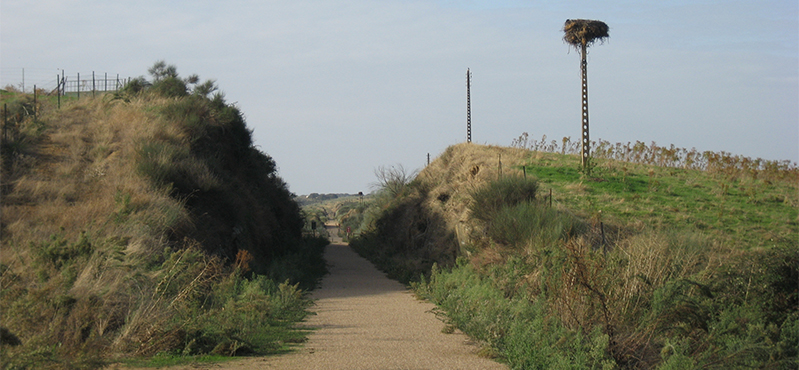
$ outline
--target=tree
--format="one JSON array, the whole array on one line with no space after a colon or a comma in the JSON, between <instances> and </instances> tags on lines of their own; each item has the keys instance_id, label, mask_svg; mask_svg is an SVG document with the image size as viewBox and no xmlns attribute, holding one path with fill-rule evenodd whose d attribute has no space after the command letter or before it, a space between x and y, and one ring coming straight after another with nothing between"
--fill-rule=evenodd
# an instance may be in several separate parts
<instances>
[{"instance_id":1,"label":"tree","mask_svg":"<svg viewBox=\"0 0 799 370\"><path fill-rule=\"evenodd\" d=\"M590 150L588 108L587 61L587 48L597 41L603 41L609 37L608 30L608 26L603 22L594 20L574 19L567 19L564 26L564 41L575 47L581 54L582 96L582 120L581 165L584 170L589 168Z\"/></svg>"},{"instance_id":2,"label":"tree","mask_svg":"<svg viewBox=\"0 0 799 370\"><path fill-rule=\"evenodd\" d=\"M167 65L164 60L158 60L152 67L148 69L148 73L152 76L155 82L157 82L168 77L177 78L178 75L176 66L172 65Z\"/></svg>"}]
</instances>

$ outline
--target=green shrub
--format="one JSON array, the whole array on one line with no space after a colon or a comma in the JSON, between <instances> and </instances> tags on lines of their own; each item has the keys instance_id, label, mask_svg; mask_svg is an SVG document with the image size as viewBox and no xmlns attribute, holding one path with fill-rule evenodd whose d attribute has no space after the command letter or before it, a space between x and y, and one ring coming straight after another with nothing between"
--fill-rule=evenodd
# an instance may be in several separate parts
<instances>
[{"instance_id":1,"label":"green shrub","mask_svg":"<svg viewBox=\"0 0 799 370\"><path fill-rule=\"evenodd\" d=\"M187 147L159 141L142 142L137 152L137 167L139 174L149 178L160 187L171 187L178 191L178 194L187 195L197 190L208 191L220 188L220 182L217 176L208 167L202 159L194 157Z\"/></svg>"},{"instance_id":2,"label":"green shrub","mask_svg":"<svg viewBox=\"0 0 799 370\"><path fill-rule=\"evenodd\" d=\"M490 224L493 219L501 209L523 203L529 203L534 201L538 187L538 184L536 180L513 176L508 176L495 181L490 182L484 186L479 188L471 193L472 201L469 205L469 209L471 212L471 217Z\"/></svg>"},{"instance_id":3,"label":"green shrub","mask_svg":"<svg viewBox=\"0 0 799 370\"><path fill-rule=\"evenodd\" d=\"M66 264L71 264L75 259L82 258L86 258L91 255L94 249L88 237L85 232L81 232L78 240L72 243L68 242L61 234L55 234L50 237L50 241L41 244L33 248L36 258L41 262L52 264L59 269Z\"/></svg>"},{"instance_id":4,"label":"green shrub","mask_svg":"<svg viewBox=\"0 0 799 370\"><path fill-rule=\"evenodd\" d=\"M257 276L250 280L240 280L232 282L234 287L233 292L218 292L221 304L202 313L190 322L188 333L181 349L182 354L196 354L213 353L229 355L238 355L248 353L272 353L281 348L289 340L296 337L296 333L286 327L292 323L301 320L308 314L305 310L311 302L302 297L302 292L296 284L292 285L287 281L279 284L263 276ZM240 279L234 274L227 279ZM221 286L227 286L224 281Z\"/></svg>"},{"instance_id":5,"label":"green shrub","mask_svg":"<svg viewBox=\"0 0 799 370\"><path fill-rule=\"evenodd\" d=\"M128 99L140 93L153 85L142 76L139 77L134 78L127 82L120 92L118 97L127 97Z\"/></svg>"},{"instance_id":6,"label":"green shrub","mask_svg":"<svg viewBox=\"0 0 799 370\"><path fill-rule=\"evenodd\" d=\"M272 260L267 269L269 278L275 281L290 281L298 284L302 289L309 290L316 288L320 280L327 272L326 262L323 257L324 248L329 244L329 239L319 236L317 237L307 237L303 238L300 245L290 249L284 254Z\"/></svg>"},{"instance_id":7,"label":"green shrub","mask_svg":"<svg viewBox=\"0 0 799 370\"><path fill-rule=\"evenodd\" d=\"M568 329L553 315L547 312L548 304L544 298L534 299L523 293L511 295L495 286L496 282L514 275L520 276L524 273L518 271L518 261L495 267L490 278L485 277L464 260L448 271L434 267L430 279L414 285L418 292L438 305L442 309L439 313L447 323L459 328L470 336L499 350L500 357L514 369L558 368L567 369L614 369L616 364L608 354L609 336L596 326L587 336L579 330Z\"/></svg>"},{"instance_id":8,"label":"green shrub","mask_svg":"<svg viewBox=\"0 0 799 370\"><path fill-rule=\"evenodd\" d=\"M130 321L137 324L129 324L131 332L144 331L152 334L144 336L136 352L141 355L152 355L158 353L166 353L176 356L193 356L211 354L230 356L234 355L278 353L285 350L287 345L302 341L306 333L292 328L293 324L303 319L308 313L306 309L311 303L304 295L298 284L287 280L281 283L262 275L255 275L247 279L239 269L232 272L222 266L218 258L211 258L195 248L165 253L165 259L158 272L158 280L154 287L153 300L139 310L151 312L166 310L174 313L162 322L141 322L135 313Z\"/></svg>"},{"instance_id":9,"label":"green shrub","mask_svg":"<svg viewBox=\"0 0 799 370\"><path fill-rule=\"evenodd\" d=\"M450 323L476 339L493 346L497 346L499 340L505 336L511 316L511 305L509 301L505 300L502 292L494 288L491 282L480 277L468 263L462 262L447 272L434 267L428 283L424 280L417 285L425 298L429 299L441 307L446 313L446 320Z\"/></svg>"},{"instance_id":10,"label":"green shrub","mask_svg":"<svg viewBox=\"0 0 799 370\"><path fill-rule=\"evenodd\" d=\"M171 98L184 97L188 95L188 89L185 82L176 77L167 77L165 78L154 82L151 88L152 91L162 96Z\"/></svg>"},{"instance_id":11,"label":"green shrub","mask_svg":"<svg viewBox=\"0 0 799 370\"><path fill-rule=\"evenodd\" d=\"M554 245L558 241L577 236L585 232L586 225L572 216L533 202L521 202L514 205L506 206L493 211L494 213L490 220L490 225L486 232L488 237L495 242L508 246L522 247L527 246L538 248Z\"/></svg>"}]
</instances>

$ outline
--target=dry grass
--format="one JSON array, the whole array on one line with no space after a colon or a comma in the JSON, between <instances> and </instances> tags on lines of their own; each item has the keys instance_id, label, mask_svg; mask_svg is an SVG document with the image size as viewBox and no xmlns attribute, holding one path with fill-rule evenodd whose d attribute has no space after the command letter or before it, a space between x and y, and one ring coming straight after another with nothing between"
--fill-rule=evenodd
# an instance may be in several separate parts
<instances>
[{"instance_id":1,"label":"dry grass","mask_svg":"<svg viewBox=\"0 0 799 370\"><path fill-rule=\"evenodd\" d=\"M161 190L153 188L147 180L134 174L134 143L158 135L177 135L155 117L144 112L139 101L133 104L87 99L41 114L39 120L46 123L45 129L21 157L31 159L23 166L17 166L4 174L2 224L3 236L0 257L5 276L13 277L14 283L3 286L4 312L3 325L19 336L28 349L56 339L62 346L51 355L66 360L80 353L83 359L98 358L110 349L109 334L113 335L127 322L126 331L138 331L128 320L143 313L135 297L147 293L148 285L136 266L143 260L152 260L167 244L167 240L153 236L159 225L176 225L188 222L188 216L180 203ZM82 238L86 238L90 250L77 255L63 253ZM43 253L62 253L55 265L43 259ZM155 324L159 321L151 316L143 319ZM35 125L31 119L22 125ZM24 348L17 356L25 356ZM168 216L179 220L165 220ZM48 300L56 303L48 307Z\"/></svg>"},{"instance_id":2,"label":"dry grass","mask_svg":"<svg viewBox=\"0 0 799 370\"><path fill-rule=\"evenodd\" d=\"M75 239L82 230L96 233L95 237L118 234L117 226L103 219L116 212L121 205L114 199L117 194L130 195L129 208L144 211L137 214L151 214L146 209L176 206L175 201L162 192L154 191L148 181L134 174L134 148L130 144L157 135L169 135L177 138L176 133L165 132L170 126L153 122L159 119L145 115L140 107L118 103L109 108L99 99L75 103L40 119L54 123L40 141L34 152L27 154L36 158L35 167L20 176L14 184L14 190L5 196L4 203L3 223L6 227L3 243L7 246L18 245L21 241L42 240L56 233L62 233L65 239ZM10 263L3 254L2 263ZM92 230L85 230L86 225L93 225ZM135 244L142 245L134 239Z\"/></svg>"},{"instance_id":3,"label":"dry grass","mask_svg":"<svg viewBox=\"0 0 799 370\"><path fill-rule=\"evenodd\" d=\"M442 215L451 232L456 233L460 244L467 243L470 228L468 205L471 198L470 192L490 181L495 180L501 176L521 176L520 166L528 160L531 153L526 150L504 147L488 146L471 143L462 143L450 147L434 161L419 173L417 180L426 184L429 188L429 193L425 205L437 213Z\"/></svg>"}]
</instances>

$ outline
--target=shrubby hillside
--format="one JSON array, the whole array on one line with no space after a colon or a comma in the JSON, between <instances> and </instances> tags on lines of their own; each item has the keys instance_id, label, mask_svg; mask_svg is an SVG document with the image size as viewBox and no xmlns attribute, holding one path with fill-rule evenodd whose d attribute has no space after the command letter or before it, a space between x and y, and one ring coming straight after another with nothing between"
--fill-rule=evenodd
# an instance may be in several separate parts
<instances>
[{"instance_id":1,"label":"shrubby hillside","mask_svg":"<svg viewBox=\"0 0 799 370\"><path fill-rule=\"evenodd\" d=\"M564 368L599 369L797 368L799 341L799 172L795 164L754 160L724 153L700 153L643 145L604 145L588 172L580 170L580 156L567 154L567 138L563 145L512 148L463 144L452 146L417 175L389 169L378 175L383 189L374 195L368 206L353 209L341 218L341 224L359 223L352 247L438 305L444 321L485 344L482 353L507 363L514 369Z\"/></svg>"},{"instance_id":2,"label":"shrubby hillside","mask_svg":"<svg viewBox=\"0 0 799 370\"><path fill-rule=\"evenodd\" d=\"M52 97L40 95L35 105L32 96L3 90L2 99L10 111L2 145L2 204L0 264L0 324L3 332L0 358L4 368L48 368L95 367L114 360L160 354L175 357L209 354L230 355L281 351L290 343L300 341L304 336L288 327L304 317L307 303L300 288L310 288L325 271L321 255L326 239L303 237L304 218L286 184L277 174L274 160L253 146L251 132L238 108L228 103L213 81L201 82L196 75L181 79L175 67L159 62L150 69L151 79L135 78L120 92L91 99L65 101L58 110Z\"/></svg>"}]
</instances>

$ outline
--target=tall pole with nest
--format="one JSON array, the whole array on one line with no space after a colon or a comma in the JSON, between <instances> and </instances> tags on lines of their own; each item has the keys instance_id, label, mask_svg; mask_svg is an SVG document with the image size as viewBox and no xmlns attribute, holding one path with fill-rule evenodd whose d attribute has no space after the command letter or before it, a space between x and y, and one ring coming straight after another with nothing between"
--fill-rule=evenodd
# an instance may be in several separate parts
<instances>
[{"instance_id":1,"label":"tall pole with nest","mask_svg":"<svg viewBox=\"0 0 799 370\"><path fill-rule=\"evenodd\" d=\"M470 69L467 69L466 79L467 83L467 143L471 143L472 139L471 130L471 119L470 96L470 84L471 74Z\"/></svg>"},{"instance_id":2,"label":"tall pole with nest","mask_svg":"<svg viewBox=\"0 0 799 370\"><path fill-rule=\"evenodd\" d=\"M597 41L603 41L609 37L608 30L608 26L603 22L594 20L574 19L567 19L564 26L564 41L573 46L581 53L582 100L582 124L581 147L581 164L583 169L587 169L590 158L590 149L588 107L587 59L587 48Z\"/></svg>"}]
</instances>

